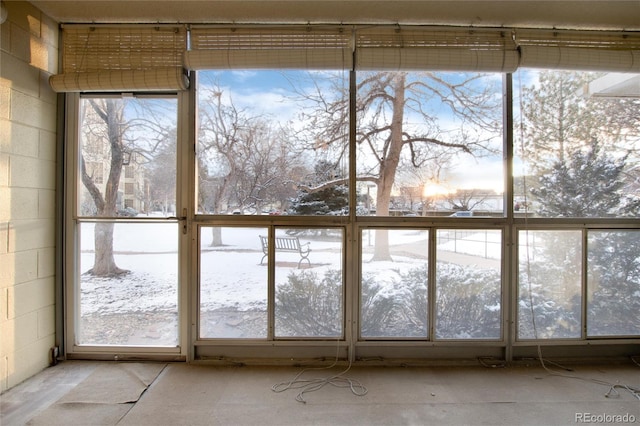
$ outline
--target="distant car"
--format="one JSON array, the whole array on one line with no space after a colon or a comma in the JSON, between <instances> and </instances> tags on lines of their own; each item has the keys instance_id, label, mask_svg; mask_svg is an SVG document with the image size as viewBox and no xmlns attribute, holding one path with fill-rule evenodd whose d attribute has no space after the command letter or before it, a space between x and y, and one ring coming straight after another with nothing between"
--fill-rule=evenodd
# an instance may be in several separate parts
<instances>
[{"instance_id":1,"label":"distant car","mask_svg":"<svg viewBox=\"0 0 640 426\"><path fill-rule=\"evenodd\" d=\"M232 215L240 215L243 213L238 209L234 210L233 209Z\"/></svg>"},{"instance_id":2,"label":"distant car","mask_svg":"<svg viewBox=\"0 0 640 426\"><path fill-rule=\"evenodd\" d=\"M118 210L117 212L117 216L124 217L134 217L138 215L138 212L134 209L130 207L126 207L126 208Z\"/></svg>"},{"instance_id":3,"label":"distant car","mask_svg":"<svg viewBox=\"0 0 640 426\"><path fill-rule=\"evenodd\" d=\"M450 215L450 217L472 217L473 215L473 211L458 211Z\"/></svg>"}]
</instances>

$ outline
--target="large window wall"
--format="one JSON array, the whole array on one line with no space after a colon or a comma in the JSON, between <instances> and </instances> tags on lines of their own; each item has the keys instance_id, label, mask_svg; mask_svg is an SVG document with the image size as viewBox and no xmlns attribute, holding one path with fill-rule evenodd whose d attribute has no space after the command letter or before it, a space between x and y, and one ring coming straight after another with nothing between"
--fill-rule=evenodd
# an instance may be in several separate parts
<instances>
[{"instance_id":1,"label":"large window wall","mask_svg":"<svg viewBox=\"0 0 640 426\"><path fill-rule=\"evenodd\" d=\"M521 340L545 341L566 339L587 340L609 336L636 336L640 329L634 315L626 315L639 300L632 295L639 288L638 273L638 219L640 212L638 200L637 173L640 151L640 125L636 117L640 107L638 99L622 91L615 95L602 93L602 84L607 82L609 88L637 78L632 75L561 70L521 70L513 77L516 86L514 150L514 214L521 224L518 230L518 315L517 338ZM610 297L613 293L617 299L616 309L612 306Z\"/></svg>"},{"instance_id":2,"label":"large window wall","mask_svg":"<svg viewBox=\"0 0 640 426\"><path fill-rule=\"evenodd\" d=\"M638 152L638 120L621 118L619 111L639 107L634 99L597 99L577 90L603 74L550 70L520 72L512 78L493 73L356 71L350 93L345 74L290 71L250 71L238 91L250 90L254 99L280 99L272 104L243 100L243 113L271 117L271 126L286 128L273 140L267 131L261 139L272 147L289 140L287 149L275 149L284 154L295 152L295 167L283 168L272 182L286 186L292 191L255 208L229 202L225 212L202 220L270 224L251 232L264 235L276 224L268 242L276 245L281 226L340 223L357 238L344 240L342 231L332 237L331 229L286 229L311 247L310 262L302 264L298 254L276 250L274 256L265 251L262 276L264 317L260 339L289 342L336 338L352 348L354 359L385 359L391 357L504 356L508 345L514 358L543 342L561 348L593 340L624 343L640 334L633 312L638 302L637 197L633 191ZM215 107L226 97L227 107L236 108L233 85L215 93ZM620 267L608 271L601 262L619 256ZM204 354L225 352L203 341L199 349ZM355 117L350 140L347 111L350 100ZM236 72L217 72L217 79L236 80ZM561 84L568 99L560 103L555 85ZM599 118L583 125L587 112ZM258 252L259 237L253 236L253 251ZM299 324L285 326L285 315ZM325 260L324 251L334 253L334 260ZM211 97L198 104L210 109ZM352 146L353 162L345 161ZM280 256L294 256L287 264ZM334 250L323 248L333 240ZM274 297L266 297L271 284ZM346 269L335 268L346 260ZM287 273L286 284L278 280ZM506 105L504 93L512 97ZM283 113L290 108L298 114Z\"/></svg>"},{"instance_id":3,"label":"large window wall","mask_svg":"<svg viewBox=\"0 0 640 426\"><path fill-rule=\"evenodd\" d=\"M309 56L288 58L293 64L277 67L284 59L241 51L228 54L224 67L202 52L190 55L192 89L176 96L160 96L145 104L140 96L73 95L78 136L72 151L76 171L69 186L74 219L69 222L75 276L70 276L71 352L76 356L108 352L175 354L198 360L338 358L360 361L467 359L490 357L509 360L539 354L540 345L553 356L628 355L640 345L640 325L635 314L640 306L640 199L637 194L640 141L640 100L602 90L602 79L611 79L612 73L530 68L507 73L505 60L474 68L464 65L392 70L385 58L340 56L323 69ZM129 335L112 318L132 317ZM193 53L207 47L197 36ZM114 124L121 126L117 139L110 136ZM111 259L98 255L111 246ZM100 114L111 103L118 111Z\"/></svg>"}]
</instances>

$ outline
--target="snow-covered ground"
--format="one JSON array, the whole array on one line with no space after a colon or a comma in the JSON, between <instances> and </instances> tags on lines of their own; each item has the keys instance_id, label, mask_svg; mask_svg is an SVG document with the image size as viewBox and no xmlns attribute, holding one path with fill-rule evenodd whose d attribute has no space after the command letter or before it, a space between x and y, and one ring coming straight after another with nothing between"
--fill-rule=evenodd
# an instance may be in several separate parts
<instances>
[{"instance_id":1,"label":"snow-covered ground","mask_svg":"<svg viewBox=\"0 0 640 426\"><path fill-rule=\"evenodd\" d=\"M86 273L93 265L94 258L93 223L81 224L80 295L80 312L86 328L81 334L88 343L100 343L92 340L104 338L105 333L91 332L88 327L120 327L107 321L101 326L98 318L122 318L126 316L145 318L144 324L158 320L158 314L171 323L169 327L177 336L178 282L177 223L117 223L114 233L114 251L117 265L131 272L118 278L99 278ZM242 228L224 227L222 231L223 246L211 247L211 228L202 228L200 248L201 250L197 282L189 285L199 286L198 295L202 322L201 335L205 337L229 337L228 330L221 331L216 327L217 319L205 317L228 311L227 317L241 313L257 313L259 324L266 320L268 266L260 263L263 256L259 236L267 234L267 228ZM440 231L437 260L472 265L479 268L499 269L501 235L499 231L463 231ZM427 254L427 230L402 229L390 231L390 247L394 262L369 262L375 240L375 232L363 235L363 273L375 275L378 282L384 283L399 270L426 263ZM342 247L340 239L300 235L301 243L311 242L310 268L303 262L302 269L312 271L321 277L330 269L340 269L342 264ZM298 253L277 252L276 257L276 286L286 282L289 274L298 272ZM237 320L238 325L248 319L246 315Z\"/></svg>"}]
</instances>

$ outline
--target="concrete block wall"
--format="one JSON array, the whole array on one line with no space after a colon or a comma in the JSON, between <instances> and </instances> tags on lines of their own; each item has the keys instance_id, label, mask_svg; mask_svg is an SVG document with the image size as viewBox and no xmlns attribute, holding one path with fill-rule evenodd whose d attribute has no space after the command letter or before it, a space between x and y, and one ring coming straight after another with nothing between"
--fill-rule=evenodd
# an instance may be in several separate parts
<instances>
[{"instance_id":1,"label":"concrete block wall","mask_svg":"<svg viewBox=\"0 0 640 426\"><path fill-rule=\"evenodd\" d=\"M1 24L0 79L0 392L10 388L47 367L50 362L50 350L55 344L55 249L56 127L56 94L48 87L48 76L57 71L58 53L58 25L27 1L4 1L8 19Z\"/></svg>"}]
</instances>

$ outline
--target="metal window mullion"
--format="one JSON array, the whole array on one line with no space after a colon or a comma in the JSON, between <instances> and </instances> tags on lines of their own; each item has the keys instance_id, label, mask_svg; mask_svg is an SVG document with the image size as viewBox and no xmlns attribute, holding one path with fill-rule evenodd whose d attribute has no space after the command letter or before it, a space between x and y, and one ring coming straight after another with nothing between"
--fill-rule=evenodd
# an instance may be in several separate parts
<instances>
[{"instance_id":1,"label":"metal window mullion","mask_svg":"<svg viewBox=\"0 0 640 426\"><path fill-rule=\"evenodd\" d=\"M197 327L199 323L200 309L200 272L199 268L200 262L199 226L194 226L195 184L195 166L196 160L194 147L195 141L195 122L196 110L195 75L191 75L194 83L189 90L177 95L178 109L177 114L178 137L176 155L176 197L177 207L176 212L182 212L185 219L183 225L186 232L178 231L179 252L178 267L179 278L178 283L178 326L179 334L178 339L181 349L181 354L185 355L188 360L194 360L194 352L195 342L199 334Z\"/></svg>"},{"instance_id":2,"label":"metal window mullion","mask_svg":"<svg viewBox=\"0 0 640 426\"><path fill-rule=\"evenodd\" d=\"M503 96L503 153L504 182L505 188L504 202L506 206L507 224L502 230L502 235L501 288L501 313L502 323L501 337L506 346L504 356L506 362L511 362L513 357L513 345L516 339L515 328L516 321L517 293L516 287L518 283L517 276L518 267L517 262L517 234L514 223L514 186L513 171L514 149L513 80L512 74L508 73L503 76L502 92Z\"/></svg>"},{"instance_id":3,"label":"metal window mullion","mask_svg":"<svg viewBox=\"0 0 640 426\"><path fill-rule=\"evenodd\" d=\"M64 355L74 351L79 321L79 288L77 280L80 275L78 258L79 240L79 222L77 218L77 208L78 202L77 187L78 179L79 121L80 98L78 94L67 94L66 99L66 120L65 169L67 173L65 182L67 194L65 202L66 213L65 218L65 237L66 247L65 247L63 296L65 300L64 308L65 326L66 330L65 335L66 342L64 349Z\"/></svg>"},{"instance_id":4,"label":"metal window mullion","mask_svg":"<svg viewBox=\"0 0 640 426\"><path fill-rule=\"evenodd\" d=\"M581 338L586 341L588 334L587 312L588 306L588 290L587 286L588 272L588 228L584 228L582 231L582 243L581 252L582 256L581 275L581 292L582 296L581 305Z\"/></svg>"},{"instance_id":5,"label":"metal window mullion","mask_svg":"<svg viewBox=\"0 0 640 426\"><path fill-rule=\"evenodd\" d=\"M267 340L271 341L275 340L275 251L275 225L269 225L267 234L268 238L267 264L268 266L267 282L268 288L268 301L267 305L268 315L268 321Z\"/></svg>"},{"instance_id":6,"label":"metal window mullion","mask_svg":"<svg viewBox=\"0 0 640 426\"><path fill-rule=\"evenodd\" d=\"M361 262L361 248L362 232L356 227L357 215L356 208L357 204L356 173L357 164L356 159L356 143L357 125L356 121L357 101L357 74L352 68L349 72L349 89L348 93L349 99L349 132L348 136L349 150L349 165L348 169L349 179L349 223L346 229L345 239L346 243L346 263L343 271L347 271L345 283L346 290L344 303L345 305L343 322L345 327L344 336L347 341L348 357L350 362L355 361L355 345L360 336ZM356 54L354 50L353 55L354 64ZM351 269L347 265L352 265Z\"/></svg>"},{"instance_id":7,"label":"metal window mullion","mask_svg":"<svg viewBox=\"0 0 640 426\"><path fill-rule=\"evenodd\" d=\"M428 306L427 310L428 322L428 333L427 340L434 341L435 339L436 313L436 283L437 241L437 228L433 227L428 229L429 234L428 243L428 279L427 288Z\"/></svg>"}]
</instances>

